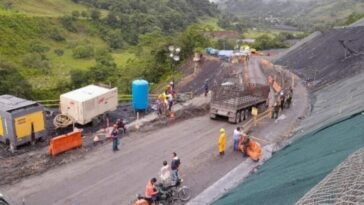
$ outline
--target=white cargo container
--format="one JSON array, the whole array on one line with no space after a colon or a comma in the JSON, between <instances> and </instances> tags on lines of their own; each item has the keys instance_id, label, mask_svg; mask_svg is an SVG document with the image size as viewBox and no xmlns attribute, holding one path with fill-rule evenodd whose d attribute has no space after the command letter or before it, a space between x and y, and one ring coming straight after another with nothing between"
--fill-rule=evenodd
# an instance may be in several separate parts
<instances>
[{"instance_id":1,"label":"white cargo container","mask_svg":"<svg viewBox=\"0 0 364 205\"><path fill-rule=\"evenodd\" d=\"M62 114L71 116L75 122L82 125L86 124L90 122L95 118L107 112L116 110L118 103L118 95L117 88L108 89L94 85L90 85L64 94L60 95L60 106Z\"/></svg>"}]
</instances>

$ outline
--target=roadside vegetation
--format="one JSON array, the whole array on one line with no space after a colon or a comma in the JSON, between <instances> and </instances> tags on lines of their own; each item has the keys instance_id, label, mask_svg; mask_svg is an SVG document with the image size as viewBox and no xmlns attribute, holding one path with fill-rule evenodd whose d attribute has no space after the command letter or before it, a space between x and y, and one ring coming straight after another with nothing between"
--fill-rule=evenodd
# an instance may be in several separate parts
<instances>
[{"instance_id":1,"label":"roadside vegetation","mask_svg":"<svg viewBox=\"0 0 364 205\"><path fill-rule=\"evenodd\" d=\"M6 93L37 100L57 98L60 93L91 83L101 83L113 86L117 86L122 93L130 92L130 84L133 79L142 77L153 83L157 83L163 79L168 79L171 73L171 60L168 56L168 44L182 47L181 58L186 59L193 54L194 49L210 46L213 42L204 35L205 30L213 30L213 27L201 22L214 21L218 12L217 7L206 0L157 1L153 0L142 1L126 0L110 1L98 0L75 0L55 1L47 0L41 1L29 0L0 0L0 67L1 77L0 93Z\"/></svg>"}]
</instances>

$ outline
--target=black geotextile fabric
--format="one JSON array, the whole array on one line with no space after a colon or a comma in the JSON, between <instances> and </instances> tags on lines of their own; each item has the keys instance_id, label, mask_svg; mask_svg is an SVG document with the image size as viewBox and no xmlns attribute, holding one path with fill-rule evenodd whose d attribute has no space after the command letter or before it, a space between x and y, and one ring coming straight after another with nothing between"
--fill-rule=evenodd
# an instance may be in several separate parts
<instances>
[{"instance_id":1,"label":"black geotextile fabric","mask_svg":"<svg viewBox=\"0 0 364 205\"><path fill-rule=\"evenodd\" d=\"M216 205L232 204L257 205L280 205L293 204L297 201L307 192L318 183L337 166L351 154L360 148L364 146L364 115L360 113L327 126L313 133L308 134L300 138L295 142L277 153L259 169L257 173L247 178L246 181L214 203Z\"/></svg>"},{"instance_id":2,"label":"black geotextile fabric","mask_svg":"<svg viewBox=\"0 0 364 205\"><path fill-rule=\"evenodd\" d=\"M317 87L341 80L359 73L364 70L364 26L357 27L351 27L329 30L307 42L278 59L277 59L275 63L281 65L286 66L291 69L303 79L314 84Z\"/></svg>"}]
</instances>

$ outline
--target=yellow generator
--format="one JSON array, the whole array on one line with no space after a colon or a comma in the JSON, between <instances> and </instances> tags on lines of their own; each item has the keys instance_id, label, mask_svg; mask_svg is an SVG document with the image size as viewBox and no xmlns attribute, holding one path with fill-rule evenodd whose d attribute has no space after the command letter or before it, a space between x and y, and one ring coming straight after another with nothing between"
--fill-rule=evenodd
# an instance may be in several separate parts
<instances>
[{"instance_id":1,"label":"yellow generator","mask_svg":"<svg viewBox=\"0 0 364 205\"><path fill-rule=\"evenodd\" d=\"M20 145L30 142L34 142L40 138L46 137L47 133L46 131L44 110L43 106L36 102L23 99L9 95L0 95L0 142L2 142L10 145L10 148L13 152L19 144Z\"/></svg>"}]
</instances>

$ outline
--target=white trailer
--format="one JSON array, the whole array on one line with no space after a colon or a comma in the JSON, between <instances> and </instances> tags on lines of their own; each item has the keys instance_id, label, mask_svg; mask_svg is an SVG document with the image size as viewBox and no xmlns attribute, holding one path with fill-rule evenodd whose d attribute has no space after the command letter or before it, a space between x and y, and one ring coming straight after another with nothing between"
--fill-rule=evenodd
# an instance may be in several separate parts
<instances>
[{"instance_id":1,"label":"white trailer","mask_svg":"<svg viewBox=\"0 0 364 205\"><path fill-rule=\"evenodd\" d=\"M70 116L74 122L79 124L84 125L90 122L95 118L100 116L110 111L113 111L117 109L118 101L118 93L117 88L108 89L94 85L90 85L64 94L60 95L60 104L61 114L64 115Z\"/></svg>"}]
</instances>

